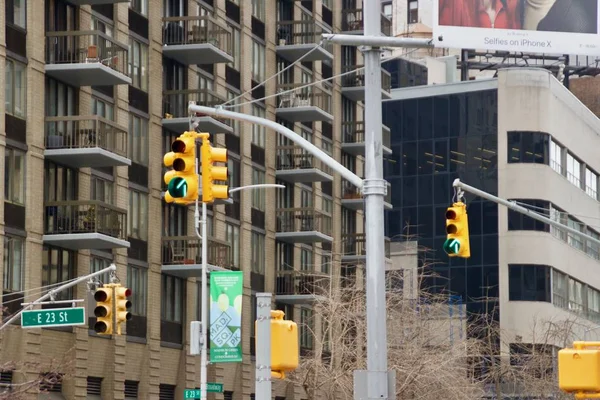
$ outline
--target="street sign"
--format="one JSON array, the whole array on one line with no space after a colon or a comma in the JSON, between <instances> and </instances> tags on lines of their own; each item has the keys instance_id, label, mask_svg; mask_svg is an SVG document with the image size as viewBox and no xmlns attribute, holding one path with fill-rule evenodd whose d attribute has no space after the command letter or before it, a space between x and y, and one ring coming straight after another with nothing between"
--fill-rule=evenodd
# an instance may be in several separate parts
<instances>
[{"instance_id":1,"label":"street sign","mask_svg":"<svg viewBox=\"0 0 600 400\"><path fill-rule=\"evenodd\" d=\"M21 317L21 324L22 328L39 328L46 327L67 326L82 325L86 324L85 311L85 307L75 307L73 308L59 308L39 310L27 310L22 312Z\"/></svg>"},{"instance_id":2,"label":"street sign","mask_svg":"<svg viewBox=\"0 0 600 400\"><path fill-rule=\"evenodd\" d=\"M184 392L184 399L200 399L201 391L200 389L185 389ZM207 392L216 393L223 393L223 384L219 383L207 383Z\"/></svg>"}]
</instances>

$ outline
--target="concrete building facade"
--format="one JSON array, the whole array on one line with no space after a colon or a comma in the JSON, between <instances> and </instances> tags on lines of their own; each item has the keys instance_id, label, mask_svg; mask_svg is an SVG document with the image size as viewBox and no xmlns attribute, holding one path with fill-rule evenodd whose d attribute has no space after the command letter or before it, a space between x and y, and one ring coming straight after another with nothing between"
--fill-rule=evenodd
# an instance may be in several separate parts
<instances>
[{"instance_id":1,"label":"concrete building facade","mask_svg":"<svg viewBox=\"0 0 600 400\"><path fill-rule=\"evenodd\" d=\"M199 357L189 356L189 322L199 319L200 246L194 232L193 209L165 203L162 159L174 138L189 128L188 101L212 107L230 101L235 110L272 119L295 130L361 176L364 153L364 73L360 70L337 79L332 77L362 65L361 53L354 47L319 45L321 32L362 33L361 1L321 0L296 2L268 0L111 0L7 0L0 16L0 47L1 85L0 153L5 157L0 166L0 192L4 193L0 216L4 319L18 311L22 302L34 300L49 287L116 263L118 279L132 290L132 318L122 336L101 337L94 332L93 301L85 283L60 294L56 300L84 299L89 324L66 328L22 329L18 322L0 332L0 360L18 363L0 372L0 385L20 384L53 371L46 398L165 399L182 398L184 389L199 386ZM310 355L313 344L311 327L319 322L310 305L317 289L310 281L317 275L335 284L341 276L352 277L365 258L361 193L308 154L268 129L196 114L197 130L211 133L212 146L228 148L229 187L275 182L287 185L285 190L243 191L232 196L232 203L210 205L208 263L212 268L244 271L243 363L210 365L209 382L224 383L224 394L209 394L209 399L253 399L255 292L272 291L276 305L299 324L301 354ZM275 381L274 392L280 398L305 398L301 387ZM25 399L38 398L37 388L31 388ZM384 89L389 93L389 79L384 79Z\"/></svg>"}]
</instances>

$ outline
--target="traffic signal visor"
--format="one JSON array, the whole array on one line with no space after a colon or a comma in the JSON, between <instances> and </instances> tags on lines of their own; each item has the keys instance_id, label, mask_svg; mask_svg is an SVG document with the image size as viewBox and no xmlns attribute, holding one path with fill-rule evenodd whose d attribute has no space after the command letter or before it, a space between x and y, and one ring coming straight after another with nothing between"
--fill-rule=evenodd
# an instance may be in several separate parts
<instances>
[{"instance_id":1,"label":"traffic signal visor","mask_svg":"<svg viewBox=\"0 0 600 400\"><path fill-rule=\"evenodd\" d=\"M446 225L447 239L443 246L444 251L451 257L455 257L470 258L470 249L468 223L468 218L465 204L461 202L457 202L447 209L446 214Z\"/></svg>"},{"instance_id":2,"label":"traffic signal visor","mask_svg":"<svg viewBox=\"0 0 600 400\"><path fill-rule=\"evenodd\" d=\"M104 334L109 335L113 333L112 319L113 309L112 288L99 288L94 295L94 299L97 303L93 313L97 319L93 329L99 334Z\"/></svg>"},{"instance_id":3,"label":"traffic signal visor","mask_svg":"<svg viewBox=\"0 0 600 400\"><path fill-rule=\"evenodd\" d=\"M583 349L569 348L558 351L558 378L559 388L566 392L600 392L600 350L596 349Z\"/></svg>"}]
</instances>

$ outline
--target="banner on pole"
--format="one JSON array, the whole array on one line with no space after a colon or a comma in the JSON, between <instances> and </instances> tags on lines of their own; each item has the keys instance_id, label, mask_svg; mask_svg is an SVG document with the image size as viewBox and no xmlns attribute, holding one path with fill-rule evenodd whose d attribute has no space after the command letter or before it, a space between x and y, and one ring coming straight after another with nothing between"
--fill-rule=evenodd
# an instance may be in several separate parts
<instances>
[{"instance_id":1,"label":"banner on pole","mask_svg":"<svg viewBox=\"0 0 600 400\"><path fill-rule=\"evenodd\" d=\"M243 280L243 272L239 271L211 271L210 277L210 362L219 363L242 362L241 324L242 318Z\"/></svg>"}]
</instances>

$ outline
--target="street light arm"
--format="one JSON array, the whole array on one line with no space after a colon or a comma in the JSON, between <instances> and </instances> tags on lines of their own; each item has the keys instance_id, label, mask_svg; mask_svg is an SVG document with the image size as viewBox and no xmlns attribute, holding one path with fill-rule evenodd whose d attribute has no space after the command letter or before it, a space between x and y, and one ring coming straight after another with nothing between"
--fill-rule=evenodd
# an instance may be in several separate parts
<instances>
[{"instance_id":1,"label":"street light arm","mask_svg":"<svg viewBox=\"0 0 600 400\"><path fill-rule=\"evenodd\" d=\"M243 190L251 189L270 188L285 188L285 185L277 184L256 184L254 185L248 185L229 189L229 193L234 193Z\"/></svg>"},{"instance_id":2,"label":"street light arm","mask_svg":"<svg viewBox=\"0 0 600 400\"><path fill-rule=\"evenodd\" d=\"M273 121L267 119L245 114L222 109L196 105L191 102L188 107L189 113L201 113L211 115L217 117L221 117L244 121L260 125L274 130L280 133L297 144L302 148L320 160L358 188L363 189L363 179L358 176L317 147L305 139L297 133Z\"/></svg>"},{"instance_id":3,"label":"street light arm","mask_svg":"<svg viewBox=\"0 0 600 400\"><path fill-rule=\"evenodd\" d=\"M383 36L366 36L342 34L322 34L322 40L343 45L359 45L377 47L392 47L415 48L434 48L433 39L406 38L402 38Z\"/></svg>"}]
</instances>

